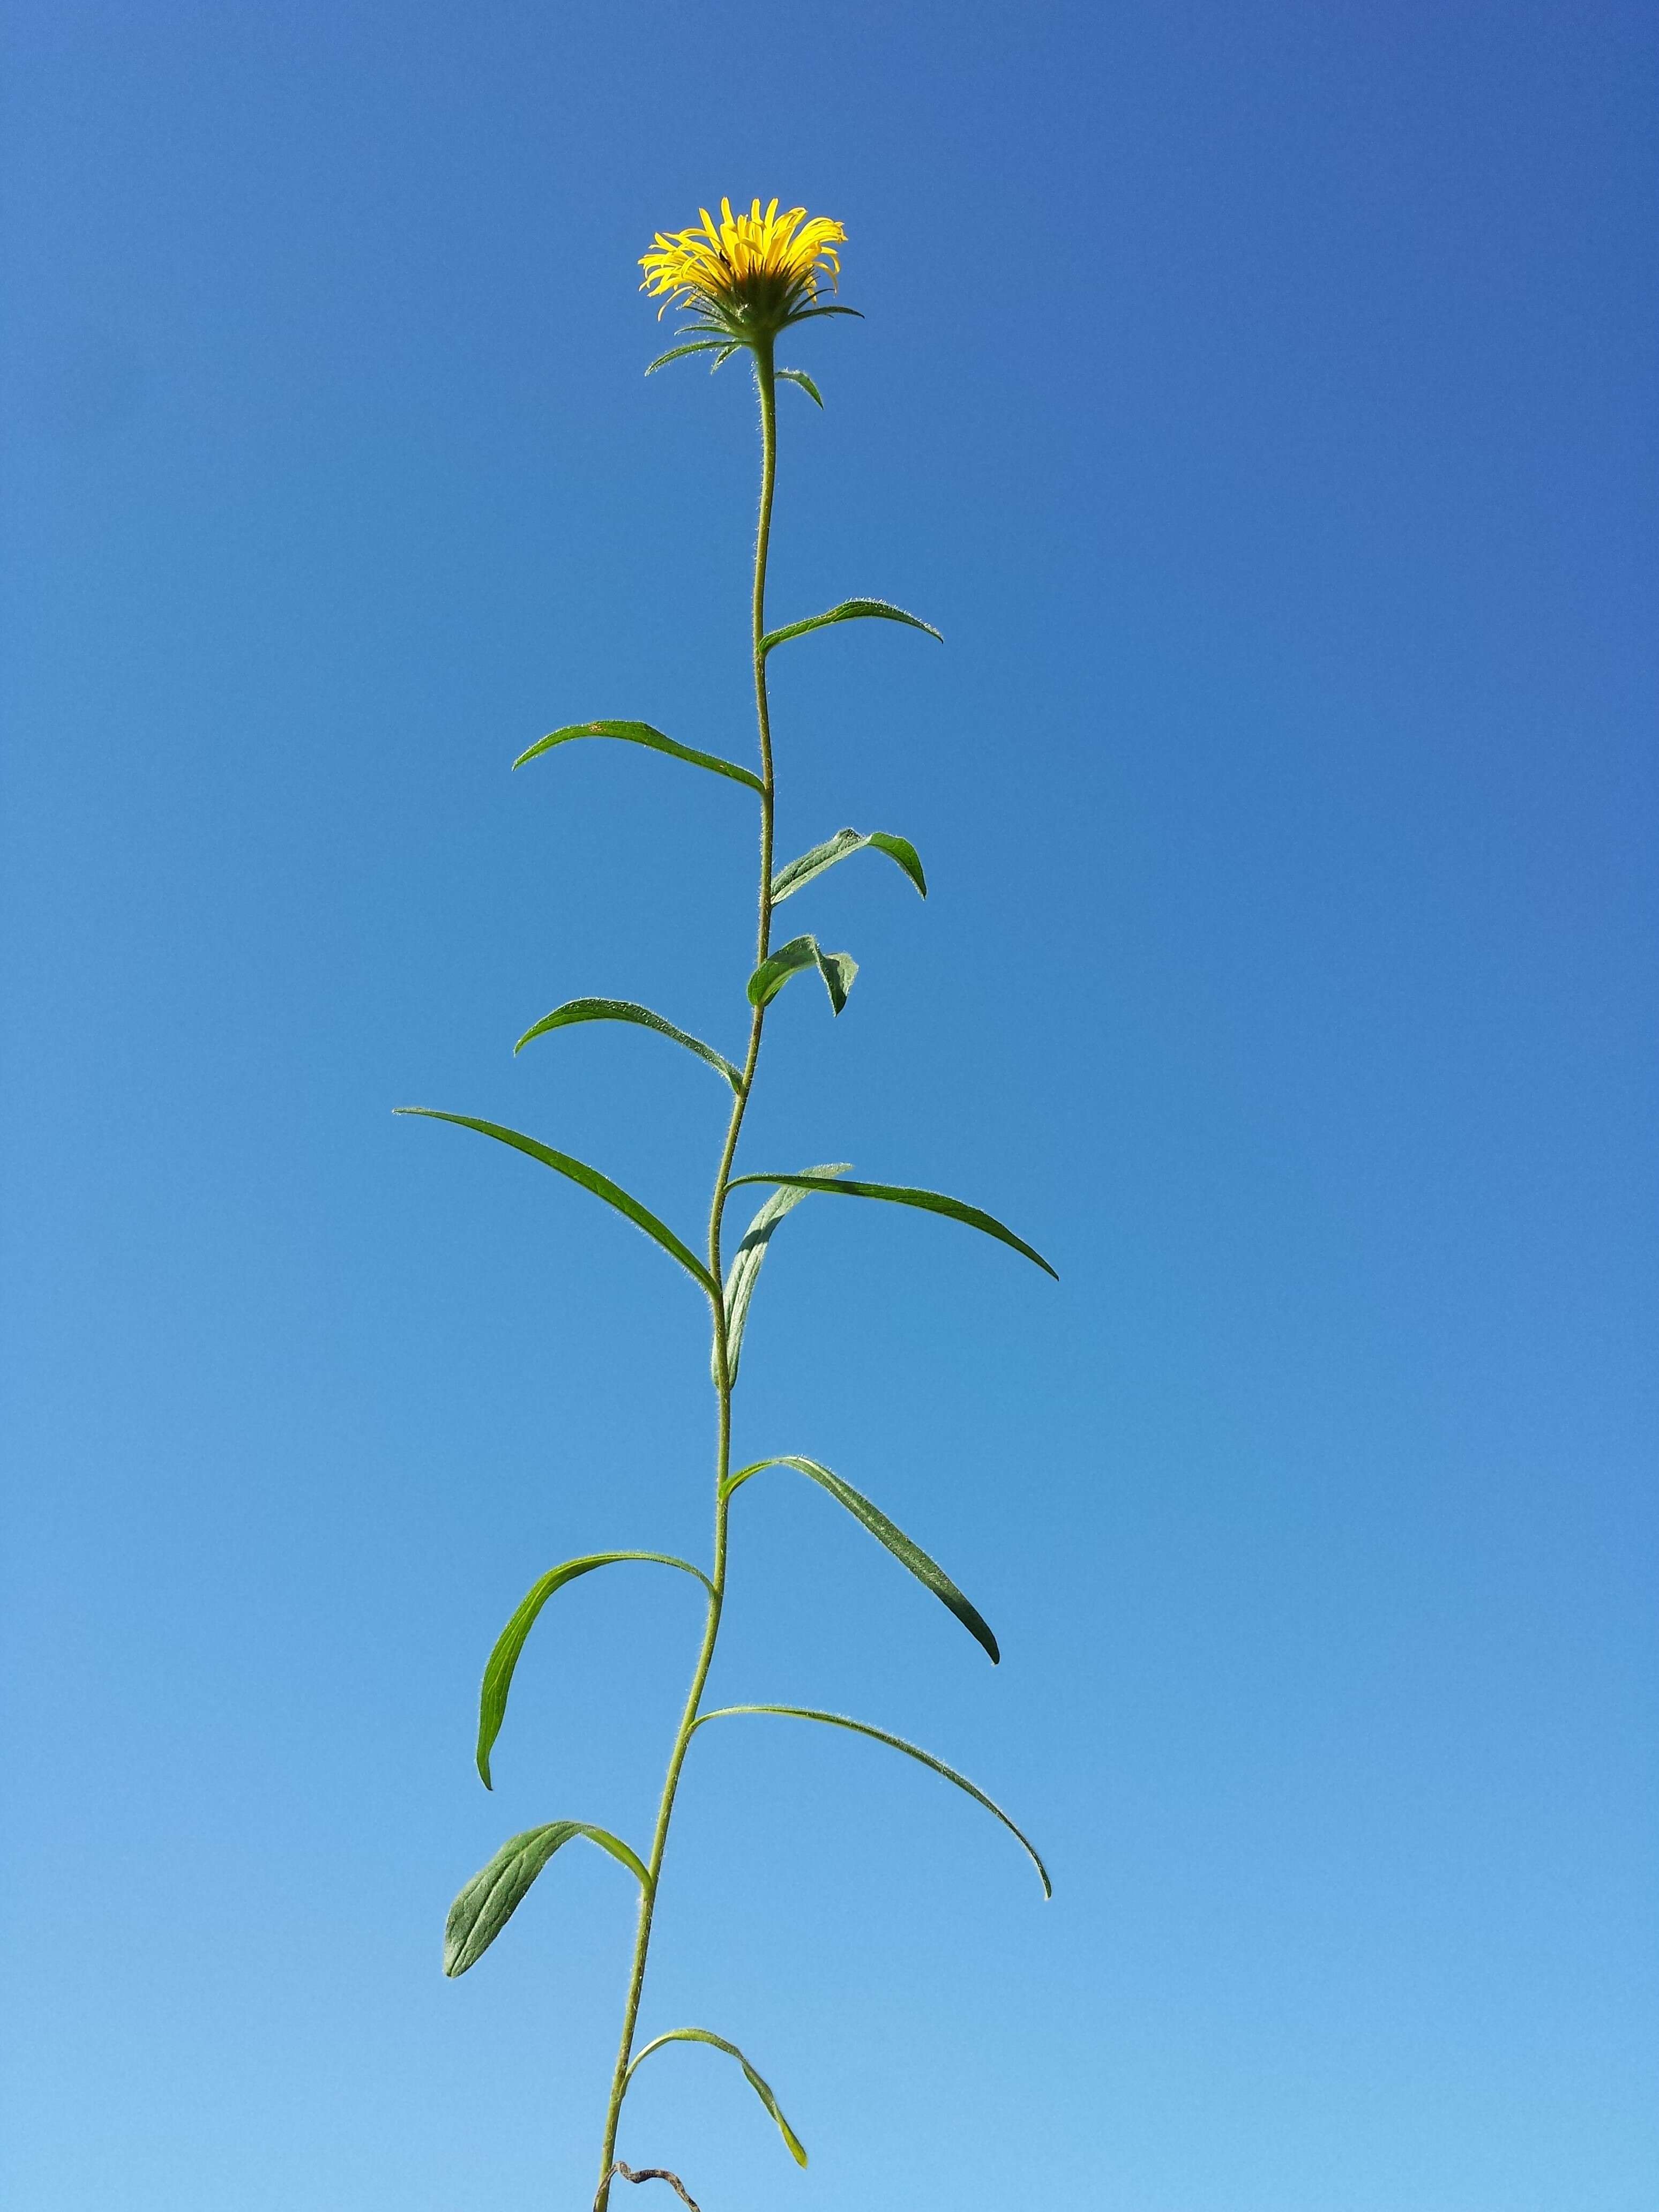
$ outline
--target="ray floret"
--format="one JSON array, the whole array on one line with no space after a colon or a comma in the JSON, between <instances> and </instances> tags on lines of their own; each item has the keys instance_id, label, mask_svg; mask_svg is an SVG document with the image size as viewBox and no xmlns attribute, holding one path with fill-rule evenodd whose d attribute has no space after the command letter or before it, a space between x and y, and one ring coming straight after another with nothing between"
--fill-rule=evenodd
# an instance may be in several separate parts
<instances>
[{"instance_id":1,"label":"ray floret","mask_svg":"<svg viewBox=\"0 0 1659 2212\"><path fill-rule=\"evenodd\" d=\"M725 349L764 342L788 325L814 313L853 312L822 303L822 293L836 289L840 267L838 248L847 237L843 225L830 217L808 216L803 206L781 210L775 198L764 208L757 197L747 214L734 214L729 199L721 199L719 221L704 209L699 224L676 234L657 234L653 249L641 257L642 290L660 300L659 318L672 307L690 310L696 319L681 335L700 342L684 350Z\"/></svg>"}]
</instances>

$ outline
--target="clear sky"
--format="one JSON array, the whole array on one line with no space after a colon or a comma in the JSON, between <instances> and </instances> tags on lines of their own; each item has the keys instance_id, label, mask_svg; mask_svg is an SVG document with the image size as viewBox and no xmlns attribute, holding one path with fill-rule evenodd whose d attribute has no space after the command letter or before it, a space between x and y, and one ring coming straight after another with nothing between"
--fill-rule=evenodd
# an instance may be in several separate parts
<instances>
[{"instance_id":1,"label":"clear sky","mask_svg":"<svg viewBox=\"0 0 1659 2212\"><path fill-rule=\"evenodd\" d=\"M459 1983L440 1974L443 1915L508 1832L564 1815L646 1829L697 1626L695 1591L645 1571L593 1576L544 1616L525 1662L488 1796L471 1766L476 1681L490 1643L540 1571L569 1553L705 1546L710 1444L704 1320L695 1291L628 1228L555 1177L460 1132L392 1118L403 1102L501 1118L595 1162L684 1229L699 1219L723 1117L718 1079L653 1039L598 1030L511 1041L562 999L633 997L731 1049L748 967L752 809L744 793L621 747L578 746L513 776L513 757L557 723L634 716L740 753L754 404L738 367L641 380L662 342L634 257L720 192L800 199L848 230L844 298L791 343L829 403L785 394L774 607L780 620L871 592L943 630L849 625L777 666L785 848L871 826L920 847L933 889L855 861L802 897L800 924L862 963L846 1014L795 986L770 1030L752 1166L844 1159L988 1206L1049 1254L1059 1285L968 1231L886 1209L811 1202L787 1225L750 1336L738 1448L828 1462L939 1557L991 1620L1002 1665L805 1482L744 1493L722 1696L835 1706L921 1740L998 1796L1051 1860L1054 1899L1002 1830L910 1763L853 1740L758 1721L699 1739L683 1799L644 2024L700 2022L740 2042L813 2154L804 2176L733 2069L683 2049L651 2062L623 2154L681 2170L706 2212L947 2212L1040 2202L1114 2212L1650 2212L1656 2203L1654 17L1637 5L872 4L763 13L641 0L13 1L4 72L5 2037L1 2188L15 2212L491 2212L589 2202L629 1934L626 1877L597 1852L562 1857L495 1950Z\"/></svg>"}]
</instances>

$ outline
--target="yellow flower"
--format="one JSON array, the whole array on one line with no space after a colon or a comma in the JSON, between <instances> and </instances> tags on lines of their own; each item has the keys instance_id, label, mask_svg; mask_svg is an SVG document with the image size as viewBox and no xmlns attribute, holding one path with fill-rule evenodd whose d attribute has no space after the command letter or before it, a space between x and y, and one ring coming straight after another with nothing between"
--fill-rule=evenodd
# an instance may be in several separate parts
<instances>
[{"instance_id":1,"label":"yellow flower","mask_svg":"<svg viewBox=\"0 0 1659 2212\"><path fill-rule=\"evenodd\" d=\"M704 209L700 225L674 234L657 234L654 249L641 258L643 291L663 301L659 319L671 307L689 308L702 319L687 327L707 344L727 348L765 343L787 325L816 314L854 312L818 303L822 288L835 289L839 275L837 246L847 236L842 223L826 217L808 218L800 206L780 213L775 198L763 211L757 198L748 214L734 216L729 199L722 199L719 223Z\"/></svg>"}]
</instances>

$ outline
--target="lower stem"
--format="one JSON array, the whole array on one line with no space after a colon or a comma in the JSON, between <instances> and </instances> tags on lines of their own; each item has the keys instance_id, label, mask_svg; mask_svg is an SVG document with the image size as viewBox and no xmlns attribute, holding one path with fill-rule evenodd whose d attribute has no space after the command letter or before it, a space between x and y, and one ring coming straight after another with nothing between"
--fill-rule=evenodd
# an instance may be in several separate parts
<instances>
[{"instance_id":1,"label":"lower stem","mask_svg":"<svg viewBox=\"0 0 1659 2212\"><path fill-rule=\"evenodd\" d=\"M596 2212L606 2212L617 2136L626 2087L649 1948L657 1888L679 1778L714 1651L723 1603L728 1502L723 1489L724 1467L717 1495L713 1584L705 1629L691 1685L671 1754L647 1866L650 1883L641 1891L630 1978L621 2037L606 2115ZM722 1408L721 1437L723 1462L729 1455L729 1397Z\"/></svg>"}]
</instances>

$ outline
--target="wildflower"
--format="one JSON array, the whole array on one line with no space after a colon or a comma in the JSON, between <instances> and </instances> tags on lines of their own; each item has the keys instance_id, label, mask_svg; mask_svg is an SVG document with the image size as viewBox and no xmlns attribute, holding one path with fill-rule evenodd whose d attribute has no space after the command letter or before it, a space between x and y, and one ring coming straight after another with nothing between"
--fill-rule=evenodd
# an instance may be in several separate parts
<instances>
[{"instance_id":1,"label":"wildflower","mask_svg":"<svg viewBox=\"0 0 1659 2212\"><path fill-rule=\"evenodd\" d=\"M697 342L676 352L719 349L722 357L739 346L765 346L787 325L817 315L856 312L820 301L823 289L836 289L839 273L838 244L847 236L842 223L824 216L809 218L802 206L781 212L775 198L763 211L757 198L747 215L733 215L729 199L722 199L719 223L704 209L700 225L674 234L657 234L654 250L640 258L645 276L640 289L663 301L659 318L671 307L690 309L696 319L679 333Z\"/></svg>"}]
</instances>

